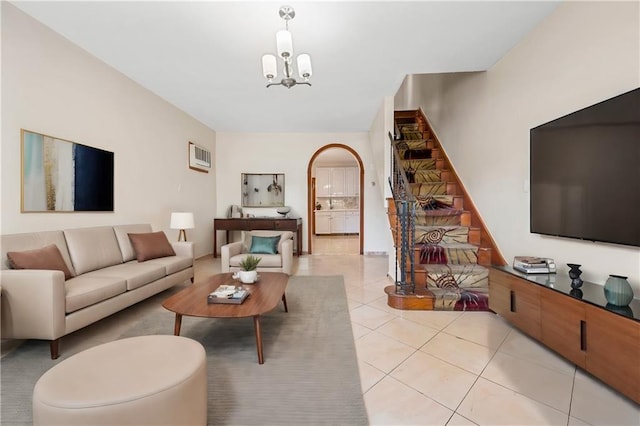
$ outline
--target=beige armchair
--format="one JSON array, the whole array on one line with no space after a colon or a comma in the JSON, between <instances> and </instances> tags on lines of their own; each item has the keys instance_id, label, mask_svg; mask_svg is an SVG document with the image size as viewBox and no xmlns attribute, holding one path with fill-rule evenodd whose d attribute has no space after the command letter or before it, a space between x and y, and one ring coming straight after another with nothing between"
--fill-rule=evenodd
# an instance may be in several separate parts
<instances>
[{"instance_id":1,"label":"beige armchair","mask_svg":"<svg viewBox=\"0 0 640 426\"><path fill-rule=\"evenodd\" d=\"M281 272L291 275L293 259L293 233L289 231L277 231L256 230L252 231L242 231L242 240L221 246L221 264L222 272L235 272L241 270L240 263L247 256L252 255L262 258L257 269L258 272Z\"/></svg>"}]
</instances>

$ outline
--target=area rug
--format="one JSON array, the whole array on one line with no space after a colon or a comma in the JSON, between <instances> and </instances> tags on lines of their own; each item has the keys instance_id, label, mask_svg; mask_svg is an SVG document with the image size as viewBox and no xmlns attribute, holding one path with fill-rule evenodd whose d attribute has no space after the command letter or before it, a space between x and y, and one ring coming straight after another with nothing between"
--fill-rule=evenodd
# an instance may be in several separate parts
<instances>
[{"instance_id":1,"label":"area rug","mask_svg":"<svg viewBox=\"0 0 640 426\"><path fill-rule=\"evenodd\" d=\"M361 389L356 355L343 280L342 276L292 276L286 291L289 312L285 313L282 305L261 318L265 364L258 365L255 337L252 319L208 319L183 317L181 335L201 342L206 349L208 361L208 423L214 425L267 425L300 424L365 425L368 421ZM37 379L57 362L49 359L40 342L28 341L1 360L1 412L3 425L31 424L32 391ZM157 334L173 334L174 313L155 311L139 319L121 337Z\"/></svg>"}]
</instances>

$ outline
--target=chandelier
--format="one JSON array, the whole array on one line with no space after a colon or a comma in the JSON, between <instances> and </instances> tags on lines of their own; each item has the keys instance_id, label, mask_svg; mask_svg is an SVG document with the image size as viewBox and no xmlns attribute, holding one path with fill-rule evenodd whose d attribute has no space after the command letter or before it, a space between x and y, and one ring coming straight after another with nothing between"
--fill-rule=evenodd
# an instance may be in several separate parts
<instances>
[{"instance_id":1,"label":"chandelier","mask_svg":"<svg viewBox=\"0 0 640 426\"><path fill-rule=\"evenodd\" d=\"M284 78L279 82L272 82L277 75L277 61L276 56L269 54L262 55L262 64L263 74L267 81L267 87L275 85L281 85L290 88L298 84L302 84L310 86L309 78L312 74L311 61L310 55L306 54L301 54L297 56L297 67L299 75L304 81L298 82L293 76L294 72L292 59L293 55L293 45L292 36L288 28L288 22L295 17L295 12L292 6L282 6L279 10L279 15L285 22L285 30L277 31L276 38L277 53L284 63Z\"/></svg>"}]
</instances>

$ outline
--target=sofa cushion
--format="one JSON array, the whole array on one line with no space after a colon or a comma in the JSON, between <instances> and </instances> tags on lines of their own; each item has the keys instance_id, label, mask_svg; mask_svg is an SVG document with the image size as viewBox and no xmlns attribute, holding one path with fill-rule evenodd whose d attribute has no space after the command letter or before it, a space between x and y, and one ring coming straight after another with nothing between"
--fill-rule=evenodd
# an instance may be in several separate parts
<instances>
[{"instance_id":1,"label":"sofa cushion","mask_svg":"<svg viewBox=\"0 0 640 426\"><path fill-rule=\"evenodd\" d=\"M258 269L259 270L262 268L282 268L282 256L278 255L270 254L261 254L255 257L260 257L261 259ZM229 267L239 267L243 259L252 254L246 253L234 256L229 259Z\"/></svg>"},{"instance_id":2,"label":"sofa cushion","mask_svg":"<svg viewBox=\"0 0 640 426\"><path fill-rule=\"evenodd\" d=\"M251 246L249 252L253 254L277 254L278 244L280 240L280 236L268 237L263 237L252 235Z\"/></svg>"},{"instance_id":3,"label":"sofa cushion","mask_svg":"<svg viewBox=\"0 0 640 426\"><path fill-rule=\"evenodd\" d=\"M73 278L65 282L66 298L66 313L70 313L89 306L118 295L126 291L126 283L124 279L112 277L98 276L94 276L94 273L90 272Z\"/></svg>"},{"instance_id":4,"label":"sofa cushion","mask_svg":"<svg viewBox=\"0 0 640 426\"><path fill-rule=\"evenodd\" d=\"M5 252L12 251L20 251L40 248L54 243L59 249L67 267L73 276L75 273L68 251L67 246L63 232L59 230L57 231L49 231L26 233L12 234L8 234L0 236L0 251L2 254L2 262L0 265L0 269L9 269L10 265Z\"/></svg>"},{"instance_id":5,"label":"sofa cushion","mask_svg":"<svg viewBox=\"0 0 640 426\"><path fill-rule=\"evenodd\" d=\"M135 251L138 262L143 262L147 260L169 256L175 256L175 253L164 232L160 231L151 233L137 234L132 233L128 235Z\"/></svg>"},{"instance_id":6,"label":"sofa cushion","mask_svg":"<svg viewBox=\"0 0 640 426\"><path fill-rule=\"evenodd\" d=\"M282 243L287 240L293 238L293 232L289 231L283 231L261 230L255 230L253 231L242 231L242 235L243 247L242 252L247 253L250 251L252 239L253 236L265 237L269 237L280 236L280 239L278 243L278 248L277 252L280 253L282 252Z\"/></svg>"},{"instance_id":7,"label":"sofa cushion","mask_svg":"<svg viewBox=\"0 0 640 426\"><path fill-rule=\"evenodd\" d=\"M108 226L99 227L68 229L63 231L65 236L71 259L77 275L79 275L87 272L122 263L122 255L112 227Z\"/></svg>"},{"instance_id":8,"label":"sofa cushion","mask_svg":"<svg viewBox=\"0 0 640 426\"><path fill-rule=\"evenodd\" d=\"M13 269L27 269L50 270L58 270L63 272L66 280L73 276L67 267L58 248L55 244L51 244L42 248L37 249L13 252L7 252L7 257Z\"/></svg>"},{"instance_id":9,"label":"sofa cushion","mask_svg":"<svg viewBox=\"0 0 640 426\"><path fill-rule=\"evenodd\" d=\"M133 224L129 225L118 225L113 227L123 258L123 262L127 262L136 258L136 254L128 235L130 233L148 233L152 232L152 227L148 224Z\"/></svg>"},{"instance_id":10,"label":"sofa cushion","mask_svg":"<svg viewBox=\"0 0 640 426\"><path fill-rule=\"evenodd\" d=\"M177 256L170 256L149 260L147 263L163 266L167 275L170 275L193 266L193 258L189 257Z\"/></svg>"},{"instance_id":11,"label":"sofa cushion","mask_svg":"<svg viewBox=\"0 0 640 426\"><path fill-rule=\"evenodd\" d=\"M141 263L134 260L124 264L116 265L91 272L91 275L97 277L111 277L125 280L127 290L132 290L166 276L166 269L161 265L154 265L147 262Z\"/></svg>"}]
</instances>

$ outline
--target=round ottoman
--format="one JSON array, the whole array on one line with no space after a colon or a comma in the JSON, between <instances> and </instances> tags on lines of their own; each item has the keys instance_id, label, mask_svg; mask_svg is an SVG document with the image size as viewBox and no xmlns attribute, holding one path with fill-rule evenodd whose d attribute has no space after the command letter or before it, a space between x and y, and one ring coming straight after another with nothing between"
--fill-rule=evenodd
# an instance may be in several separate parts
<instances>
[{"instance_id":1,"label":"round ottoman","mask_svg":"<svg viewBox=\"0 0 640 426\"><path fill-rule=\"evenodd\" d=\"M36 383L33 394L33 425L93 425L97 424L120 425L207 425L207 386L206 355L203 346L194 340L178 336L156 335L122 339L97 346L74 355L48 370Z\"/></svg>"}]
</instances>

